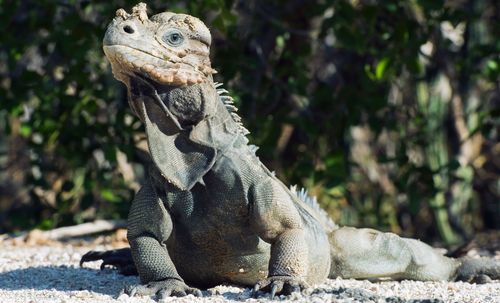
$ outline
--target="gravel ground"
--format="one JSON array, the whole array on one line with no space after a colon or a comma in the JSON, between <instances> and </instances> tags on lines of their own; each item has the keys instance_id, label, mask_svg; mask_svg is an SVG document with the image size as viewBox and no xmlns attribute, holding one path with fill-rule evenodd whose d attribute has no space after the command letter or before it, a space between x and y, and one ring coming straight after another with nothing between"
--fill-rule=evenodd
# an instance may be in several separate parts
<instances>
[{"instance_id":1,"label":"gravel ground","mask_svg":"<svg viewBox=\"0 0 500 303\"><path fill-rule=\"evenodd\" d=\"M25 245L17 246L0 241L0 302L16 303L21 302L61 302L155 302L153 298L145 297L130 298L126 295L119 295L121 289L126 285L138 283L137 277L124 277L111 270L100 271L98 262L91 263L85 268L80 268L78 264L80 257L89 250L89 246L66 244L29 246ZM314 302L387 302L393 303L412 302L500 302L500 281L481 285L458 282L423 282L409 281L395 282L391 281L375 282L337 279L326 281L317 287L289 297L277 297L277 301ZM203 291L204 297L198 298L191 296L180 298L169 298L163 302L271 302L264 293L255 299L251 298L249 289L226 285L222 285ZM110 247L98 246L92 249L106 249Z\"/></svg>"}]
</instances>

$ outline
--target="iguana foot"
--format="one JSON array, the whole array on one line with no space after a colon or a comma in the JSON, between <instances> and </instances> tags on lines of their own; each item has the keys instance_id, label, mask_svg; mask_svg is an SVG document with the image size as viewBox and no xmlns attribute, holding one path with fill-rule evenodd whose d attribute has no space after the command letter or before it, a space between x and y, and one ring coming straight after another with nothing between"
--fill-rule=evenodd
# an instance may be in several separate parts
<instances>
[{"instance_id":1,"label":"iguana foot","mask_svg":"<svg viewBox=\"0 0 500 303\"><path fill-rule=\"evenodd\" d=\"M295 292L300 292L309 286L306 283L296 277L286 276L272 276L258 282L255 286L253 290L253 296L256 297L258 291L263 291L270 292L271 299L275 299L274 298L276 294L289 295Z\"/></svg>"},{"instance_id":2,"label":"iguana foot","mask_svg":"<svg viewBox=\"0 0 500 303\"><path fill-rule=\"evenodd\" d=\"M199 289L190 287L182 281L175 279L170 278L165 280L159 281L154 281L150 282L145 285L139 285L129 286L124 289L124 293L132 297L136 295L144 296L148 296L157 295L158 299L162 300L168 297L173 296L182 297L191 294L198 297L202 297L202 293Z\"/></svg>"},{"instance_id":3,"label":"iguana foot","mask_svg":"<svg viewBox=\"0 0 500 303\"><path fill-rule=\"evenodd\" d=\"M106 251L90 251L83 255L80 261L80 267L86 262L97 261L102 260L101 270L107 267L115 268L119 270L120 274L127 275L137 275L138 273L133 261L130 248L125 248L121 249Z\"/></svg>"},{"instance_id":4,"label":"iguana foot","mask_svg":"<svg viewBox=\"0 0 500 303\"><path fill-rule=\"evenodd\" d=\"M456 280L481 284L500 279L500 261L492 259L484 258L478 259L474 259L465 257L460 259L461 264L457 271Z\"/></svg>"}]
</instances>

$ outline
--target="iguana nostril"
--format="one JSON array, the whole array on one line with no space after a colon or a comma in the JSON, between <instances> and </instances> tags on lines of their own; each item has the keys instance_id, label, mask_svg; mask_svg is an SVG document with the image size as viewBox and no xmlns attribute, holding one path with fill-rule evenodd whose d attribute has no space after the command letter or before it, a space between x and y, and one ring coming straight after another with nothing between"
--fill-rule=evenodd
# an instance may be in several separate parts
<instances>
[{"instance_id":1,"label":"iguana nostril","mask_svg":"<svg viewBox=\"0 0 500 303\"><path fill-rule=\"evenodd\" d=\"M127 25L126 24L123 28L124 31L129 34L133 34L135 31L131 26Z\"/></svg>"}]
</instances>

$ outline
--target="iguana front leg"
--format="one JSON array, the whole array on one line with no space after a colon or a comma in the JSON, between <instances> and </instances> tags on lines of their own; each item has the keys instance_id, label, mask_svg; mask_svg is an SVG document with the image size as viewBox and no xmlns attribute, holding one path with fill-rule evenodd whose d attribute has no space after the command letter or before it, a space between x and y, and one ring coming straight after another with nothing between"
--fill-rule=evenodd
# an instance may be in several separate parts
<instances>
[{"instance_id":1,"label":"iguana front leg","mask_svg":"<svg viewBox=\"0 0 500 303\"><path fill-rule=\"evenodd\" d=\"M269 238L262 235L264 240L270 240L271 244L271 257L269 263L269 274L267 278L258 282L253 289L254 295L260 290L269 291L272 299L278 293L288 295L294 292L299 292L308 286L305 281L305 277L307 268L307 247L305 247L304 231L300 228L288 228L284 225L283 232L274 238L274 242Z\"/></svg>"},{"instance_id":2,"label":"iguana front leg","mask_svg":"<svg viewBox=\"0 0 500 303\"><path fill-rule=\"evenodd\" d=\"M151 185L147 184L136 195L130 210L128 221L128 238L131 248L133 259L138 271L140 279L144 285L139 285L125 288L124 292L130 295L158 295L160 299L169 296L183 296L189 294L201 296L201 291L186 285L178 273L170 257L165 243L171 234L173 225L170 215L165 208L162 201L157 196Z\"/></svg>"},{"instance_id":3,"label":"iguana front leg","mask_svg":"<svg viewBox=\"0 0 500 303\"><path fill-rule=\"evenodd\" d=\"M271 252L269 264L269 273L267 278L257 283L254 288L254 295L260 290L269 291L272 299L276 293L281 293L287 295L293 292L302 290L307 287L305 279L307 275L308 267L308 249L305 238L305 233L302 220L296 207L288 194L280 184L274 180L270 179L256 186L253 192L253 200L251 206L252 223L259 236L265 241L271 244Z\"/></svg>"}]
</instances>

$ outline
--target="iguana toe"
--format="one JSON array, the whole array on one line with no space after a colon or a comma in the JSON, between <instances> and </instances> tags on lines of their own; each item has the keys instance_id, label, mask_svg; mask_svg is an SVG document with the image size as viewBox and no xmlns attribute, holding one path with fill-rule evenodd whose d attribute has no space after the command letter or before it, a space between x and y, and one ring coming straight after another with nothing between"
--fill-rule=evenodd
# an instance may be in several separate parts
<instances>
[{"instance_id":1,"label":"iguana toe","mask_svg":"<svg viewBox=\"0 0 500 303\"><path fill-rule=\"evenodd\" d=\"M125 248L121 249L107 251L90 251L83 255L80 261L80 266L87 262L98 261L103 261L100 267L102 269L100 270L110 267L118 269L121 274L126 275L137 275L137 271L133 262L130 248Z\"/></svg>"},{"instance_id":2,"label":"iguana toe","mask_svg":"<svg viewBox=\"0 0 500 303\"><path fill-rule=\"evenodd\" d=\"M148 283L144 285L137 285L129 286L124 289L124 293L125 293L132 297L137 295L142 296L150 296L157 295L159 300L165 299L165 298L173 296L180 297L185 296L191 294L195 296L201 297L202 293L199 289L190 287L182 281L175 279L168 279L160 281L153 281Z\"/></svg>"},{"instance_id":3,"label":"iguana toe","mask_svg":"<svg viewBox=\"0 0 500 303\"><path fill-rule=\"evenodd\" d=\"M270 298L273 300L276 294L286 295L290 295L295 292L299 292L308 287L308 285L303 281L295 277L285 276L272 276L258 282L255 286L253 290L253 296L257 297L259 291L264 291L270 293Z\"/></svg>"},{"instance_id":4,"label":"iguana toe","mask_svg":"<svg viewBox=\"0 0 500 303\"><path fill-rule=\"evenodd\" d=\"M481 284L490 282L492 280L496 280L500 279L500 261L492 259L483 258L479 259L466 258L460 258L461 264L457 271L456 280Z\"/></svg>"}]
</instances>

